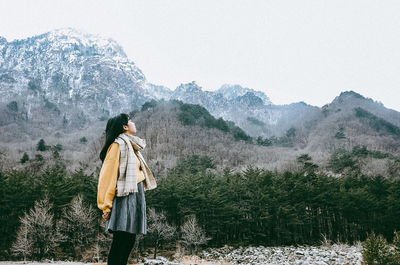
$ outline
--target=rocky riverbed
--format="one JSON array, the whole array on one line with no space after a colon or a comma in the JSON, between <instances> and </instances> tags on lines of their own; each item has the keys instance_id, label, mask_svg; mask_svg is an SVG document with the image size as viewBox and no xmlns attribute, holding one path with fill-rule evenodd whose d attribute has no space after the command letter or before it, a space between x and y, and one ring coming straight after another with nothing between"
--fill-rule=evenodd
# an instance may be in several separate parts
<instances>
[{"instance_id":1,"label":"rocky riverbed","mask_svg":"<svg viewBox=\"0 0 400 265\"><path fill-rule=\"evenodd\" d=\"M343 244L337 245L322 246L284 247L252 247L233 249L227 246L219 249L214 249L208 252L204 251L201 256L205 259L212 259L216 260L227 261L233 264L246 264L250 265L263 264L279 265L306 264L328 265L339 264L337 265L350 264L361 265L362 257L361 252L362 248L361 245L350 246Z\"/></svg>"},{"instance_id":2,"label":"rocky riverbed","mask_svg":"<svg viewBox=\"0 0 400 265\"><path fill-rule=\"evenodd\" d=\"M134 263L140 265L187 265L191 264L206 265L226 265L230 264L253 265L293 265L297 264L306 265L310 264L321 265L361 265L362 259L361 252L362 248L360 244L351 246L344 244L332 244L334 245L312 246L288 247L245 247L234 248L227 246L220 248L208 249L200 252L198 256L185 256L176 254L173 260L169 260L161 256L156 259L145 258L139 263ZM6 262L2 261L0 265L14 265L19 264L32 265L53 264L64 265L107 264L105 263L92 263L64 262L60 261L56 262L46 261L48 262Z\"/></svg>"},{"instance_id":3,"label":"rocky riverbed","mask_svg":"<svg viewBox=\"0 0 400 265\"><path fill-rule=\"evenodd\" d=\"M234 248L227 246L216 249L209 249L201 252L198 259L186 256L183 260L178 258L173 261L162 260L146 260L144 265L163 264L173 265L184 264L217 264L224 265L230 264L253 265L293 265L298 264L305 265L309 264L324 265L361 265L362 260L362 256L361 252L362 248L361 244L351 246L344 244L332 244L334 245L312 246L288 247L246 247ZM163 263L158 263L160 261Z\"/></svg>"}]
</instances>

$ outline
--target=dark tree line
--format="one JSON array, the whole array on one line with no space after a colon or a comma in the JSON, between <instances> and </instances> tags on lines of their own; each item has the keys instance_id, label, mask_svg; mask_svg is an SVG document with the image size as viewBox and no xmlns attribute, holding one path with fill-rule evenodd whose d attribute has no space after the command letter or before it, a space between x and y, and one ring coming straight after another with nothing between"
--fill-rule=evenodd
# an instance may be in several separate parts
<instances>
[{"instance_id":1,"label":"dark tree line","mask_svg":"<svg viewBox=\"0 0 400 265\"><path fill-rule=\"evenodd\" d=\"M244 245L249 244L275 245L290 244L319 244L323 235L331 240L351 243L358 240L364 240L369 232L374 231L388 238L392 237L394 231L400 228L400 181L387 179L381 176L369 177L360 175L356 177L354 175L335 178L313 172L314 168L306 165L298 172L290 172L278 173L251 167L241 174L231 174L228 169L221 175L209 174L205 167L212 167L198 157L194 156L180 161L180 165L187 165L187 168L178 167L170 172L169 177L160 181L159 187L147 195L148 204L166 211L169 222L180 225L185 215L194 214L199 217L199 223L205 227L208 235L212 237L210 244L217 246L228 244ZM202 160L204 166L203 170L198 170ZM192 164L197 166L191 169Z\"/></svg>"},{"instance_id":2,"label":"dark tree line","mask_svg":"<svg viewBox=\"0 0 400 265\"><path fill-rule=\"evenodd\" d=\"M354 174L336 178L317 173L308 156L299 157L298 161L303 164L303 168L297 172L273 172L249 166L244 172L232 174L228 168L218 174L208 170L216 167L209 157L193 156L180 159L176 167L170 170L167 178L158 181L157 189L146 192L147 206L153 208L158 212L164 211L168 223L178 228L177 234L183 234L180 230L188 216L195 215L200 227L205 229L206 237L212 239L208 242L208 246L239 245L251 245L319 244L324 236L331 240L351 243L358 240L363 241L371 231L381 235L390 240L394 231L400 229L400 180L385 178L381 176L369 177ZM82 194L84 201L96 209L97 181L95 176L88 176L79 171L72 173L68 172L62 167L52 167L36 172L22 171L0 172L0 206L2 226L0 228L0 259L6 259L11 244L15 242L21 216L34 206L34 202L47 197L53 206L54 219L63 218L63 211L77 194ZM153 246L153 242L145 237L145 247ZM97 218L101 220L101 214L99 210Z\"/></svg>"}]
</instances>

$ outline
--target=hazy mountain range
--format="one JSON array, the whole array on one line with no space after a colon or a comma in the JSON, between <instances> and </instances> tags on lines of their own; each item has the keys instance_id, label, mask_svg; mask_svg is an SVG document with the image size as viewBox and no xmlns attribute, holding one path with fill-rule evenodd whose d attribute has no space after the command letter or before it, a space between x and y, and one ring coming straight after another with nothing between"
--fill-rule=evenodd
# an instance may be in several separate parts
<instances>
[{"instance_id":1,"label":"hazy mountain range","mask_svg":"<svg viewBox=\"0 0 400 265\"><path fill-rule=\"evenodd\" d=\"M149 83L140 69L125 54L122 47L112 40L68 28L57 30L22 40L7 42L5 38L0 39L0 106L3 114L0 118L0 125L3 126L21 120L23 125L37 117L48 123L69 128L79 127L93 119L106 118L121 112L139 108L145 102L151 99L177 99L187 102L204 106L212 115L233 121L252 136L280 136L288 129L302 120L303 116L318 109L303 102L281 106L273 105L268 96L262 92L236 85L224 85L216 91L204 91L194 82L179 85L175 90Z\"/></svg>"},{"instance_id":2,"label":"hazy mountain range","mask_svg":"<svg viewBox=\"0 0 400 265\"><path fill-rule=\"evenodd\" d=\"M4 145L12 142L35 141L57 132L66 134L86 131L103 132L107 118L122 112L128 112L140 109L144 103L153 100L179 100L183 102L203 106L212 116L233 122L253 138L291 137L291 147L311 153L321 152L331 152L338 148L351 148L357 145L364 145L375 150L399 154L400 140L400 113L386 108L380 103L352 91L344 91L332 101L321 108L300 102L284 105L274 105L265 93L237 85L226 84L214 91L204 91L195 81L180 85L173 90L163 86L150 83L134 62L127 57L120 45L113 40L68 28L53 31L25 39L8 42L5 38L0 37L0 141Z\"/></svg>"}]
</instances>

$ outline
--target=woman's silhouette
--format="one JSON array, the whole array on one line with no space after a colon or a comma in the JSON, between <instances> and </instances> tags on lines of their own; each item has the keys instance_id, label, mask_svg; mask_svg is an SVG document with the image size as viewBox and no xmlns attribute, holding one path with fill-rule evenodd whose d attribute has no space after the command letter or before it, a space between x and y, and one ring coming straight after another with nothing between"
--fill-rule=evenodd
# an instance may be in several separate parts
<instances>
[{"instance_id":1,"label":"woman's silhouette","mask_svg":"<svg viewBox=\"0 0 400 265\"><path fill-rule=\"evenodd\" d=\"M100 158L102 162L102 166L99 177L97 198L98 208L103 211L103 219L107 221L105 230L113 234L113 241L108 256L108 265L116 265L127 264L129 256L136 238L136 234L147 234L147 228L145 190L153 189L157 187L156 181L146 163L140 151L144 149L146 145L145 140L135 136L136 132L136 127L127 114L123 113L108 120L106 127L106 137L105 144L100 153Z\"/></svg>"}]
</instances>

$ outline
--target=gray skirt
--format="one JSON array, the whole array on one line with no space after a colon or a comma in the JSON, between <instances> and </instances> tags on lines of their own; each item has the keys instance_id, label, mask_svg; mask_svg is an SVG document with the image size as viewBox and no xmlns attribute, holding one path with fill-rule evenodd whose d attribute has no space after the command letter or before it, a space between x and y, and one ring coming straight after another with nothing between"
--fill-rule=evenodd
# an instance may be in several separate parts
<instances>
[{"instance_id":1,"label":"gray skirt","mask_svg":"<svg viewBox=\"0 0 400 265\"><path fill-rule=\"evenodd\" d=\"M113 200L113 205L111 210L111 214L110 218L107 222L105 227L105 231L112 233L115 231L123 231L128 232L134 234L147 234L147 223L146 208L145 193L143 185L144 180L138 183L138 192L130 193L129 195L120 197L115 196Z\"/></svg>"}]
</instances>

